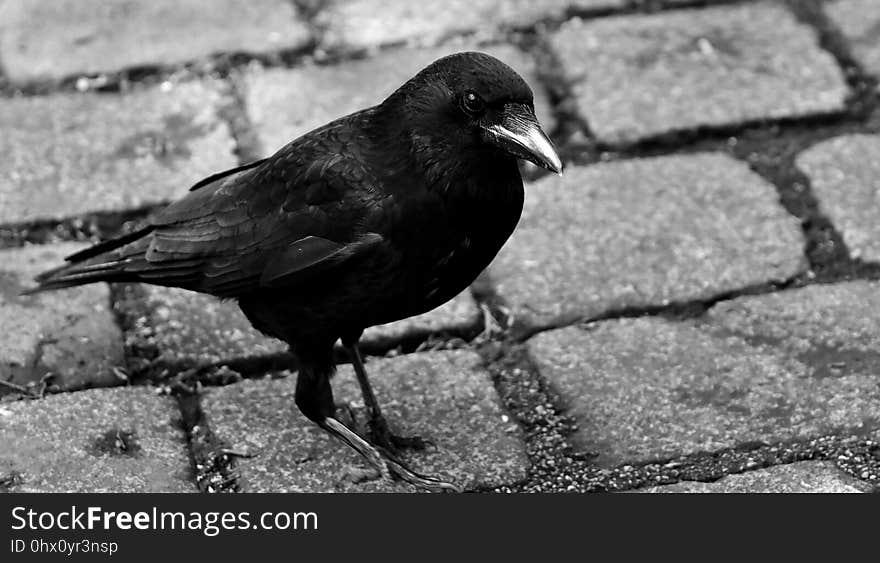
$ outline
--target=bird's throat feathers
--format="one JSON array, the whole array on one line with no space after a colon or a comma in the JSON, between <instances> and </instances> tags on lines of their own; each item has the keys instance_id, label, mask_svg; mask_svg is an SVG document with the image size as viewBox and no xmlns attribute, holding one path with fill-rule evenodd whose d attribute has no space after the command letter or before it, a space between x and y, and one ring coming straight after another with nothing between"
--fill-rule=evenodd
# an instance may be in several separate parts
<instances>
[{"instance_id":1,"label":"bird's throat feathers","mask_svg":"<svg viewBox=\"0 0 880 563\"><path fill-rule=\"evenodd\" d=\"M393 146L397 149L384 154L406 155L397 162L388 163L388 170L394 170L409 178L422 178L427 189L458 199L463 198L474 202L508 200L515 202L522 197L522 182L516 159L492 147L484 146L476 135L463 139L459 131L444 120L431 118L437 113L417 105L400 108L401 103L413 101L407 97L392 97L379 107L373 117L376 131L381 131L380 144L387 147Z\"/></svg>"}]
</instances>

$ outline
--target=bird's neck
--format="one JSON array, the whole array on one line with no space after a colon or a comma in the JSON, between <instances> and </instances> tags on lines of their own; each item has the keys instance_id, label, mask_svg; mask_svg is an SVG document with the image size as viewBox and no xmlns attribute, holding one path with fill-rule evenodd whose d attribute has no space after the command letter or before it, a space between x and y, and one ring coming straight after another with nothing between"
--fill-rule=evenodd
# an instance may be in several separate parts
<instances>
[{"instance_id":1,"label":"bird's neck","mask_svg":"<svg viewBox=\"0 0 880 563\"><path fill-rule=\"evenodd\" d=\"M394 105L400 101L395 96L376 108L370 116L369 128L374 132L371 136L379 147L384 147L383 154L401 156L400 162L390 163L389 168L407 167L406 174L422 176L428 189L444 192L470 187L462 184L464 178L473 178L477 185L485 185L493 180L507 182L520 178L515 158L493 147L484 146L478 139L461 139L445 134L435 122L413 123L399 116L405 113ZM477 190L469 196L480 198L482 190Z\"/></svg>"},{"instance_id":2,"label":"bird's neck","mask_svg":"<svg viewBox=\"0 0 880 563\"><path fill-rule=\"evenodd\" d=\"M506 222L511 231L519 218L523 203L523 185L516 159L492 147L481 146L476 140L471 144L450 142L447 135L441 134L427 124L413 124L399 118L401 112L389 104L396 100L391 99L377 109L370 117L371 136L378 147L383 147L382 154L393 160L386 163L386 174L398 177L387 184L407 190L423 189L439 194L466 230L479 229L486 224L487 216L494 217L493 221Z\"/></svg>"}]
</instances>

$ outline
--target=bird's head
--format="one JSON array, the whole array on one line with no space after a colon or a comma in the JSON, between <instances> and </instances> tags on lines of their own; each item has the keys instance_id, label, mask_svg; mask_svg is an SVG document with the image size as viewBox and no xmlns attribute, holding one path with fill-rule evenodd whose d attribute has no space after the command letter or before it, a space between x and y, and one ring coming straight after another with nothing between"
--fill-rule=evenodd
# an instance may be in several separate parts
<instances>
[{"instance_id":1,"label":"bird's head","mask_svg":"<svg viewBox=\"0 0 880 563\"><path fill-rule=\"evenodd\" d=\"M468 150L481 149L496 150L534 163L558 174L562 172L562 163L552 143L542 129L535 115L532 91L520 75L498 59L486 54L477 52L462 52L439 59L418 73L388 99L385 104L403 104L407 125L412 128L412 134L432 144L444 143Z\"/></svg>"}]
</instances>

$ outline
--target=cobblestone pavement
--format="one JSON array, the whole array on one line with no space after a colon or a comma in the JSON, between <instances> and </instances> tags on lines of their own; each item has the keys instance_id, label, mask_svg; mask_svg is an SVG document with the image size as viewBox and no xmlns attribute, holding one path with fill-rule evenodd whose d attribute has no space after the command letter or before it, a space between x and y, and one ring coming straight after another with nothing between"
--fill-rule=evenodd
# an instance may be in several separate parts
<instances>
[{"instance_id":1,"label":"cobblestone pavement","mask_svg":"<svg viewBox=\"0 0 880 563\"><path fill-rule=\"evenodd\" d=\"M379 398L398 432L424 435L436 446L409 458L416 469L447 476L472 491L866 492L880 489L880 59L880 2L873 0L477 0L419 4L403 0L262 0L258 1L0 0L0 324L0 491L407 491L407 486L371 479L363 460L307 422L292 403L296 364L282 345L255 332L234 305L183 291L135 285L99 285L24 297L32 275L87 243L128 231L155 209L209 173L255 158L334 116L376 103L420 67L450 51L478 48L499 56L520 71L535 89L538 115L561 150L568 169L561 179L525 166L527 203L520 227L494 263L469 291L429 314L369 330L364 343ZM349 366L342 365L334 386L360 424L365 414Z\"/></svg>"}]
</instances>

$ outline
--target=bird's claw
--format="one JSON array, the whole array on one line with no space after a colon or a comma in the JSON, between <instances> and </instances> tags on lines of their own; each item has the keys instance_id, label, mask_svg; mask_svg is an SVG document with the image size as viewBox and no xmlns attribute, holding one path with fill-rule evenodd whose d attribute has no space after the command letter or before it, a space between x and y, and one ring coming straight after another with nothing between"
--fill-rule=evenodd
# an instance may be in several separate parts
<instances>
[{"instance_id":1,"label":"bird's claw","mask_svg":"<svg viewBox=\"0 0 880 563\"><path fill-rule=\"evenodd\" d=\"M496 318L489 307L482 302L479 306L483 317L483 331L474 339L478 342L487 342L504 335L506 329L502 325ZM504 315L509 313L505 310L503 310ZM507 324L509 325L509 320Z\"/></svg>"},{"instance_id":2,"label":"bird's claw","mask_svg":"<svg viewBox=\"0 0 880 563\"><path fill-rule=\"evenodd\" d=\"M432 477L419 474L411 470L404 464L392 456L377 449L377 456L365 456L370 465L369 469L351 473L347 476L351 483L358 483L377 479L396 480L407 482L417 488L431 492L463 492L460 488L454 484Z\"/></svg>"},{"instance_id":3,"label":"bird's claw","mask_svg":"<svg viewBox=\"0 0 880 563\"><path fill-rule=\"evenodd\" d=\"M404 481L418 488L433 492L461 492L460 488L453 484L431 477L418 474L410 469L387 450L374 446L345 426L337 419L330 417L325 419L321 425L353 448L365 458L379 473L384 479Z\"/></svg>"},{"instance_id":4,"label":"bird's claw","mask_svg":"<svg viewBox=\"0 0 880 563\"><path fill-rule=\"evenodd\" d=\"M389 437L390 444L397 450L404 450L423 451L429 448L436 449L436 444L430 440L417 436L400 436L392 434Z\"/></svg>"},{"instance_id":5,"label":"bird's claw","mask_svg":"<svg viewBox=\"0 0 880 563\"><path fill-rule=\"evenodd\" d=\"M372 442L378 446L388 451L397 453L403 450L423 451L429 448L436 448L436 445L431 441L418 436L400 436L392 433L385 422L383 418L378 421L374 420L370 421L369 436Z\"/></svg>"},{"instance_id":6,"label":"bird's claw","mask_svg":"<svg viewBox=\"0 0 880 563\"><path fill-rule=\"evenodd\" d=\"M462 492L462 489L452 483L443 481L433 477L421 475L409 469L402 463L396 460L392 457L386 454L384 458L386 468L393 476L418 488L432 492Z\"/></svg>"}]
</instances>

